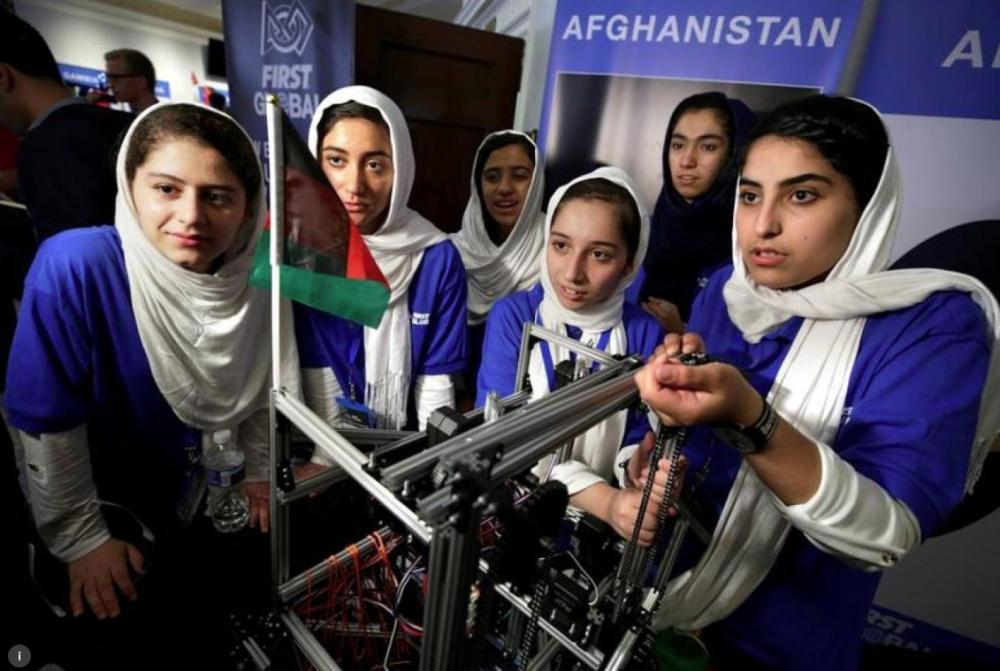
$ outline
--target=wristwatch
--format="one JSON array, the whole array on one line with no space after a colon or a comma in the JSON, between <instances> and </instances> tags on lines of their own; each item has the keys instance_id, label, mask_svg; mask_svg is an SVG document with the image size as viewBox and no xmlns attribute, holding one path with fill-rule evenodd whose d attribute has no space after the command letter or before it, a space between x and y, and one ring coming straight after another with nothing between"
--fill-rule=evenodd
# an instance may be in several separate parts
<instances>
[{"instance_id":1,"label":"wristwatch","mask_svg":"<svg viewBox=\"0 0 1000 671\"><path fill-rule=\"evenodd\" d=\"M754 454L760 451L765 447L777 428L778 420L778 415L764 399L762 413L753 424L746 426L728 422L714 425L713 429L717 436L743 454Z\"/></svg>"}]
</instances>

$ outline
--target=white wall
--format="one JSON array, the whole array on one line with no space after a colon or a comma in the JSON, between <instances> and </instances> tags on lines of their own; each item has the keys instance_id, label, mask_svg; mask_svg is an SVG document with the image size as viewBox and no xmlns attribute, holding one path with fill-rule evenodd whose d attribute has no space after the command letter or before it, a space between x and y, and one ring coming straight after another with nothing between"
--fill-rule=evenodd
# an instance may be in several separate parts
<instances>
[{"instance_id":1,"label":"white wall","mask_svg":"<svg viewBox=\"0 0 1000 671\"><path fill-rule=\"evenodd\" d=\"M554 24L557 0L536 0L531 7L527 28L523 38L526 43L522 71L521 85L516 104L514 120L514 128L526 131L536 129L540 126L541 111L544 95L552 33Z\"/></svg>"},{"instance_id":2,"label":"white wall","mask_svg":"<svg viewBox=\"0 0 1000 671\"><path fill-rule=\"evenodd\" d=\"M94 3L69 0L17 0L15 4L17 13L36 28L46 40L58 62L104 70L103 53L118 48L135 48L146 54L153 62L158 80L166 80L170 83L171 98L175 100L191 100L195 98L194 88L191 83L191 72L195 73L201 83L205 83L205 63L208 38L214 34Z\"/></svg>"},{"instance_id":3,"label":"white wall","mask_svg":"<svg viewBox=\"0 0 1000 671\"><path fill-rule=\"evenodd\" d=\"M885 119L895 147L902 175L903 195L903 215L894 248L893 258L897 258L917 244L939 232L970 221L1000 218L1000 184L996 168L1000 150L1000 121L886 114Z\"/></svg>"}]
</instances>

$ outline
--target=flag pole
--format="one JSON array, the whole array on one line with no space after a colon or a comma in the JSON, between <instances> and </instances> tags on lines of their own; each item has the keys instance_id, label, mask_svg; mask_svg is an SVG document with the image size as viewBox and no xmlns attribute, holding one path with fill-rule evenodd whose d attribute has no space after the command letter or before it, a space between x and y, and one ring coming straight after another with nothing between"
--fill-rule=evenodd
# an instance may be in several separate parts
<instances>
[{"instance_id":1,"label":"flag pole","mask_svg":"<svg viewBox=\"0 0 1000 671\"><path fill-rule=\"evenodd\" d=\"M268 505L271 523L270 544L272 583L272 597L275 604L279 604L278 587L289 579L290 523L289 508L279 501L277 485L280 481L279 470L289 457L288 429L279 430L277 400L282 391L282 321L281 270L283 243L284 183L284 156L282 122L283 115L277 95L269 94L266 99L266 117L268 144L268 175L270 231L269 246L269 263L271 271L271 334L272 388L269 405L269 479L272 484Z\"/></svg>"},{"instance_id":2,"label":"flag pole","mask_svg":"<svg viewBox=\"0 0 1000 671\"><path fill-rule=\"evenodd\" d=\"M283 140L281 130L281 108L277 95L267 94L266 116L268 143L268 153L270 241L269 257L271 270L271 324L272 366L272 389L281 389L281 360L281 256L283 233L284 188L283 169Z\"/></svg>"}]
</instances>

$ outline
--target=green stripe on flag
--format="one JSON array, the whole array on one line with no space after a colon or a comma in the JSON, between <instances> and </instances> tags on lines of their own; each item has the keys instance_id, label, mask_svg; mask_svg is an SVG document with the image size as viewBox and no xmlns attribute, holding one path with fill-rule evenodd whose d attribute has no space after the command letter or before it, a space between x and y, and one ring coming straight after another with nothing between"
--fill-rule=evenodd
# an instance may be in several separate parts
<instances>
[{"instance_id":1,"label":"green stripe on flag","mask_svg":"<svg viewBox=\"0 0 1000 671\"><path fill-rule=\"evenodd\" d=\"M369 280L352 280L335 276L319 275L311 271L282 265L282 294L286 297L355 322L375 328L379 325L381 318L387 307L390 293L385 286L378 282Z\"/></svg>"},{"instance_id":2,"label":"green stripe on flag","mask_svg":"<svg viewBox=\"0 0 1000 671\"><path fill-rule=\"evenodd\" d=\"M353 279L325 274L311 270L282 265L281 270L281 290L282 296L309 306L373 328L377 327L388 305L390 293L385 285L377 281ZM271 286L271 267L269 261L269 231L264 231L255 252L253 269L250 280L252 285L268 290Z\"/></svg>"}]
</instances>

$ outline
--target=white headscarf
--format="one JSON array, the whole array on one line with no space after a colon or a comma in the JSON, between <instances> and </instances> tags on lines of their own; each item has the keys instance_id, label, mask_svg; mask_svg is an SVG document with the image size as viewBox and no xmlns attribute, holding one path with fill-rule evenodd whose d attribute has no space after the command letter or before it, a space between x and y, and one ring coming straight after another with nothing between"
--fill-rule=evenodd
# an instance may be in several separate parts
<instances>
[{"instance_id":1,"label":"white headscarf","mask_svg":"<svg viewBox=\"0 0 1000 671\"><path fill-rule=\"evenodd\" d=\"M468 277L468 322L472 325L482 324L495 301L514 292L528 289L538 281L539 259L544 243L544 216L541 209L544 186L542 158L536 144L528 135L518 131L507 130L489 134L480 145L473 162L470 197L463 215L461 231L450 237L462 256ZM485 145L492 139L499 136L513 136L526 139L534 148L534 173L519 216L508 238L498 247L490 238L483 215L483 205L480 198L475 169Z\"/></svg>"},{"instance_id":2,"label":"white headscarf","mask_svg":"<svg viewBox=\"0 0 1000 671\"><path fill-rule=\"evenodd\" d=\"M365 327L364 334L366 391L365 402L375 414L379 427L399 429L406 423L407 405L411 374L410 314L408 304L408 289L426 248L448 238L430 222L407 206L414 179L415 163L409 131L401 110L392 100L377 90L363 86L349 86L337 90L326 97L317 108L310 125L308 144L320 161L318 128L324 112L329 107L352 101L377 109L389 127L394 175L388 214L383 224L375 233L362 236L391 289L389 305L377 329Z\"/></svg>"},{"instance_id":3,"label":"white headscarf","mask_svg":"<svg viewBox=\"0 0 1000 671\"><path fill-rule=\"evenodd\" d=\"M768 402L800 432L820 443L831 445L838 429L851 374L867 316L906 308L920 303L936 291L965 290L983 310L990 325L993 344L990 366L982 396L979 423L971 455L966 487L971 490L1000 425L1000 366L1000 311L993 296L980 282L963 274L933 269L885 271L898 224L902 202L898 166L890 145L879 184L859 220L848 248L824 281L796 290L775 290L756 284L745 269L734 225L733 240L733 273L723 291L730 318L751 344L796 315L805 318L768 394ZM771 569L783 545L790 525L771 500L772 495L744 460L727 500L708 548L695 568L672 581L657 620L658 628L676 624L685 628L698 628L725 617L741 604Z\"/></svg>"},{"instance_id":4,"label":"white headscarf","mask_svg":"<svg viewBox=\"0 0 1000 671\"><path fill-rule=\"evenodd\" d=\"M550 199L544 229L544 250L548 247L553 218L558 205L570 187L585 180L603 178L624 188L631 194L640 215L640 232L638 246L629 272L623 276L613 294L601 303L579 311L563 307L550 280L546 252L541 254L541 281L545 295L538 309L538 320L544 327L565 335L569 324L582 330L580 342L596 347L602 332L612 329L606 350L610 354L626 354L627 346L625 328L622 318L625 292L642 266L649 240L649 216L629 175L615 167L604 167L577 178L557 189ZM564 482L572 495L613 474L614 461L626 429L627 411L622 411L602 422L574 440L571 459L554 467L552 476ZM531 351L528 370L534 397L538 398L550 392L548 375L539 343ZM569 352L554 344L548 343L553 365L569 357Z\"/></svg>"},{"instance_id":5,"label":"white headscarf","mask_svg":"<svg viewBox=\"0 0 1000 671\"><path fill-rule=\"evenodd\" d=\"M125 167L127 154L135 130L151 116L169 106L182 105L201 108L225 118L250 141L240 126L225 114L206 106L189 103L160 103L145 110L133 122L121 146L116 167L118 189L114 222L122 243L132 305L140 337L157 386L177 416L186 424L199 429L234 428L257 410L268 407L270 384L270 308L268 295L251 287L248 282L255 248L266 214L264 203L266 190L262 181L255 200L248 203L248 216L215 274L192 272L167 259L151 242L139 223ZM298 365L290 311L285 301L282 338L285 381L289 388L298 391Z\"/></svg>"}]
</instances>

